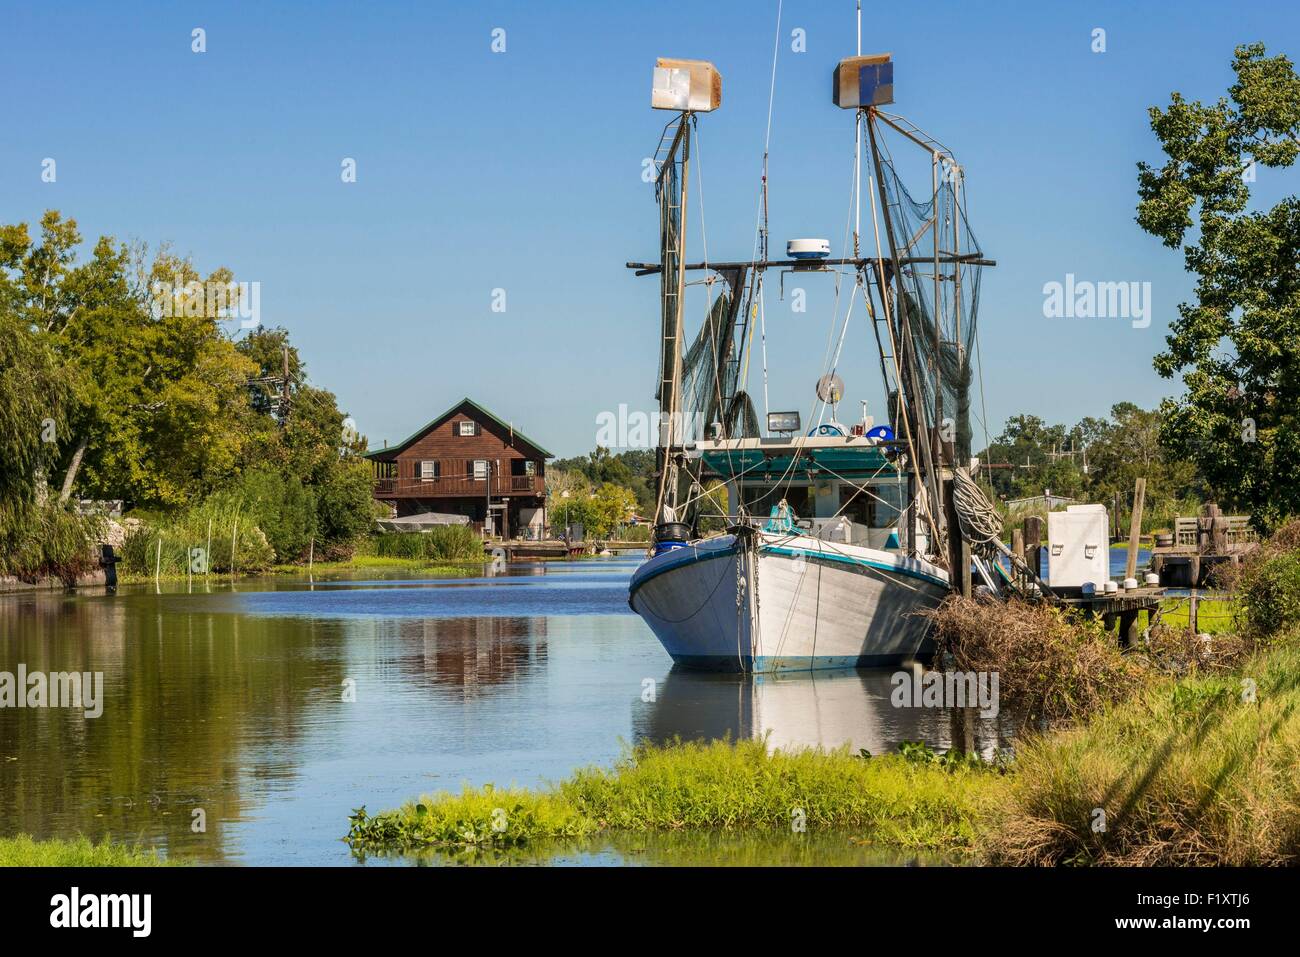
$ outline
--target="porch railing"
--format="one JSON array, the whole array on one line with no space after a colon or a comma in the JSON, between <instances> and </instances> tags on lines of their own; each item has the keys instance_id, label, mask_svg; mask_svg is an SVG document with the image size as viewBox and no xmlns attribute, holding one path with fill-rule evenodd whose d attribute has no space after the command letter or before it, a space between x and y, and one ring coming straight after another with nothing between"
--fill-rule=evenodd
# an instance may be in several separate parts
<instances>
[{"instance_id":1,"label":"porch railing","mask_svg":"<svg viewBox=\"0 0 1300 957\"><path fill-rule=\"evenodd\" d=\"M375 478L375 495L382 497L396 497L487 496L489 483L486 479L467 476L444 476L430 479L412 478ZM490 491L493 496L514 495L544 495L544 480L541 476L518 475L493 475L490 484Z\"/></svg>"}]
</instances>

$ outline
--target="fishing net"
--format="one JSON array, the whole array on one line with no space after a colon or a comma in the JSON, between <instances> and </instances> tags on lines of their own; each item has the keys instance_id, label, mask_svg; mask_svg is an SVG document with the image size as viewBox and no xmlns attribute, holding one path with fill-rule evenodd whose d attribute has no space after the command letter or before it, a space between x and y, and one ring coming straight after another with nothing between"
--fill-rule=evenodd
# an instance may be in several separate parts
<instances>
[{"instance_id":1,"label":"fishing net","mask_svg":"<svg viewBox=\"0 0 1300 957\"><path fill-rule=\"evenodd\" d=\"M684 433L687 441L713 437L713 426L718 425L726 438L759 436L759 421L751 399L743 390L737 391L739 367L735 357L736 347L733 339L736 329L735 290L729 290L716 297L685 356L683 366L682 405L686 418Z\"/></svg>"},{"instance_id":2,"label":"fishing net","mask_svg":"<svg viewBox=\"0 0 1300 957\"><path fill-rule=\"evenodd\" d=\"M882 179L901 260L920 260L902 263L901 285L906 294L895 303L896 319L904 341L898 351L906 364L903 372L916 380L912 394L920 400L920 411L928 428L938 428L943 442L953 444L955 465L969 464L972 442L971 411L972 355L975 342L981 268L972 262L983 257L959 200L961 177L955 167L940 166L937 195L918 203L905 187L892 163L882 162Z\"/></svg>"}]
</instances>

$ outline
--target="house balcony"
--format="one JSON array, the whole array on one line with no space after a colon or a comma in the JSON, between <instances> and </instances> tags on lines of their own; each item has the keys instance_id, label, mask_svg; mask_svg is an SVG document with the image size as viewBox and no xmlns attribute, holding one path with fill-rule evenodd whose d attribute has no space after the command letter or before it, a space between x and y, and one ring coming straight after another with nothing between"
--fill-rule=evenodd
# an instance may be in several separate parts
<instances>
[{"instance_id":1,"label":"house balcony","mask_svg":"<svg viewBox=\"0 0 1300 957\"><path fill-rule=\"evenodd\" d=\"M494 475L490 480L466 476L442 477L425 479L415 478L375 478L374 496L378 499L460 497L473 497L484 498L490 493L493 497L516 496L544 496L544 480L541 476L529 475Z\"/></svg>"}]
</instances>

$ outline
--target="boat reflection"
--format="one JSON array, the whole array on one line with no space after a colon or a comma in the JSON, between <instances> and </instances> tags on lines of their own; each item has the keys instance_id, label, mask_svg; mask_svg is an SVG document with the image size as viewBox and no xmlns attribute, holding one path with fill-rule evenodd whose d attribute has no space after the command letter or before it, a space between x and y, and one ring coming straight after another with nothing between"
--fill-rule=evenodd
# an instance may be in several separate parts
<instances>
[{"instance_id":1,"label":"boat reflection","mask_svg":"<svg viewBox=\"0 0 1300 957\"><path fill-rule=\"evenodd\" d=\"M813 747L827 750L847 746L854 751L865 749L874 755L896 751L904 741L922 741L938 751L950 749L955 735L987 759L1010 743L1014 724L1008 714L982 719L975 712L968 732L956 708L896 707L891 701L893 669L844 669L791 674L742 675L700 672L674 667L658 686L654 702L636 702L633 713L633 732L636 743L664 744L673 740L767 739L770 750Z\"/></svg>"}]
</instances>

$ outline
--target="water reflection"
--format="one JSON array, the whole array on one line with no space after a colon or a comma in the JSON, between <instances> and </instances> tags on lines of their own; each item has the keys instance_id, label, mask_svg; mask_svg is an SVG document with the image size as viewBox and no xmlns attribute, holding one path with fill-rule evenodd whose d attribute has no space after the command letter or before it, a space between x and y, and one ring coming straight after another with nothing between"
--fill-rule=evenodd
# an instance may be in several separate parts
<instances>
[{"instance_id":1,"label":"water reflection","mask_svg":"<svg viewBox=\"0 0 1300 957\"><path fill-rule=\"evenodd\" d=\"M421 866L704 866L949 866L963 862L958 858L931 852L918 852L870 846L853 833L831 829L804 833L699 831L619 833L573 842L547 841L520 848L471 847L450 849L426 849L405 855L360 857L359 863L371 866L414 864Z\"/></svg>"},{"instance_id":2,"label":"water reflection","mask_svg":"<svg viewBox=\"0 0 1300 957\"><path fill-rule=\"evenodd\" d=\"M633 724L637 740L661 744L675 739L757 739L767 736L769 748L797 749L811 747L830 749L846 746L878 754L894 751L905 741L924 741L939 751L953 746L955 709L895 707L891 702L893 669L834 670L800 674L743 676L694 672L674 667L664 680L653 701L634 706ZM964 747L972 747L988 758L1009 739L1012 722L1004 715L974 721L974 742L968 741L960 724L956 729Z\"/></svg>"},{"instance_id":3,"label":"water reflection","mask_svg":"<svg viewBox=\"0 0 1300 957\"><path fill-rule=\"evenodd\" d=\"M227 585L123 587L117 595L46 593L0 598L0 670L104 672L103 716L94 720L68 709L0 709L0 835L111 837L150 845L185 860L266 864L355 864L341 838L352 807L388 808L421 794L487 783L532 787L563 778L580 766L612 763L627 742L769 734L772 746L847 744L880 753L919 738L943 749L951 736L944 712L893 709L887 672L748 677L673 670L659 643L627 606L625 587L640 557L600 561L510 566L502 576L437 580L404 578L389 572L296 581L278 578ZM680 838L654 836L557 849L566 862L692 863L717 854L741 864L815 852L820 863L862 863L864 852L840 836L824 846L736 836ZM648 677L658 688L654 703L640 700ZM197 809L203 810L205 830L195 830ZM461 862L434 856L420 862Z\"/></svg>"},{"instance_id":4,"label":"water reflection","mask_svg":"<svg viewBox=\"0 0 1300 957\"><path fill-rule=\"evenodd\" d=\"M242 817L261 792L287 784L295 772L291 759L260 762L253 780L241 780L240 761L248 727L273 729L278 748L291 751L318 703L301 690L332 683L328 659L314 652L340 642L337 623L315 621L286 633L267 622L227 615L174 615L138 602L56 596L30 596L0 604L0 634L4 635L2 669L13 672L20 662L31 672L88 671L104 673L103 716L88 720L81 711L49 708L0 711L0 825L5 833L109 835L135 839L204 859L220 859L224 824ZM195 832L192 811L203 809L207 831Z\"/></svg>"},{"instance_id":5,"label":"water reflection","mask_svg":"<svg viewBox=\"0 0 1300 957\"><path fill-rule=\"evenodd\" d=\"M403 667L435 683L460 689L466 697L488 692L495 686L527 679L546 664L548 618L507 617L491 618L402 621L386 624L395 631L404 648L419 647L420 656L403 655Z\"/></svg>"}]
</instances>

